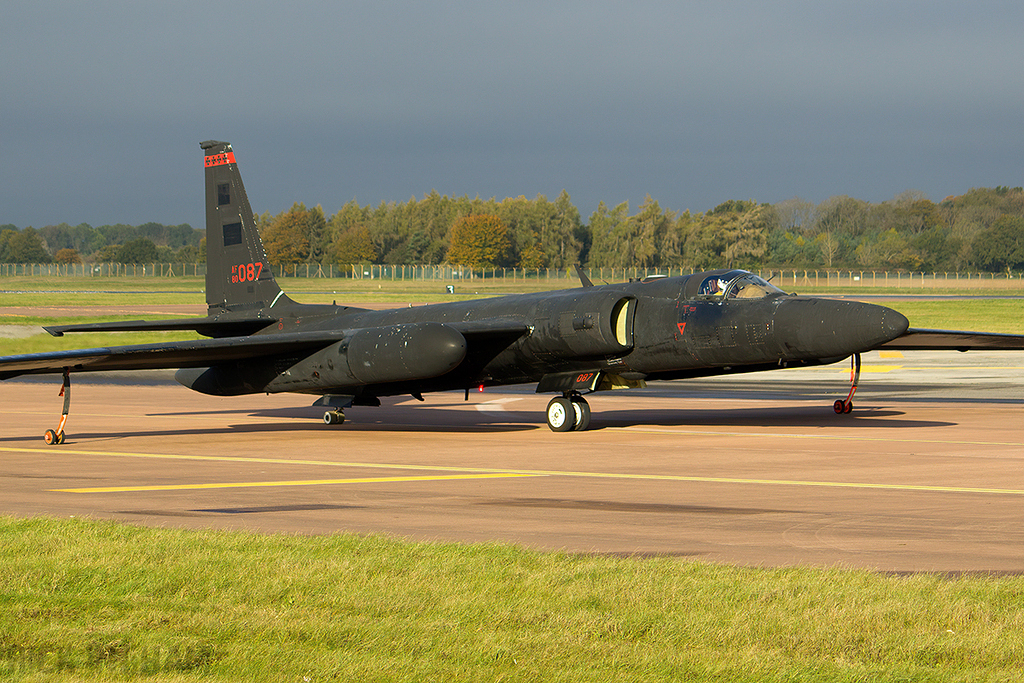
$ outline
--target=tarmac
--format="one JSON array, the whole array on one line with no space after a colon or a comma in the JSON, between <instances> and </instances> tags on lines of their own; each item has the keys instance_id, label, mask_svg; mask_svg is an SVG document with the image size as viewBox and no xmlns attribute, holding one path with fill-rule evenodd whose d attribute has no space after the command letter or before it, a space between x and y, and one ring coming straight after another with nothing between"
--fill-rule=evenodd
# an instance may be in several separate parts
<instances>
[{"instance_id":1,"label":"tarmac","mask_svg":"<svg viewBox=\"0 0 1024 683\"><path fill-rule=\"evenodd\" d=\"M849 365L656 384L646 389L593 394L593 427L587 432L553 433L543 421L548 397L526 386L462 393L386 398L380 408L350 407L345 425L325 426L310 397L295 395L207 397L174 384L165 371L105 376L74 375L66 443L45 446L42 432L56 427L62 403L59 376L0 381L0 514L78 516L165 527L242 529L265 533L381 533L414 540L512 543L537 549L620 555L669 556L749 566L853 567L889 572L1022 573L1024 563L1024 355L1017 353L867 353L853 413L837 417L831 402L847 395Z\"/></svg>"}]
</instances>

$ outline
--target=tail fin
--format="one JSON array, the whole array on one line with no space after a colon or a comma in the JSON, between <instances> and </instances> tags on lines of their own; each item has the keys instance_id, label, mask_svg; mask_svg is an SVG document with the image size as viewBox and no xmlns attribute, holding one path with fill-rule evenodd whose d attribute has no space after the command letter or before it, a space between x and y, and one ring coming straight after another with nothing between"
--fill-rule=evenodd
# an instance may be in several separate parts
<instances>
[{"instance_id":1,"label":"tail fin","mask_svg":"<svg viewBox=\"0 0 1024 683\"><path fill-rule=\"evenodd\" d=\"M207 256L206 295L209 317L231 312L244 313L248 317L263 316L264 310L289 301L276 282L256 227L254 218L230 143L216 141L207 141L200 144L205 153L206 228ZM274 317L273 313L266 311L267 317Z\"/></svg>"}]
</instances>

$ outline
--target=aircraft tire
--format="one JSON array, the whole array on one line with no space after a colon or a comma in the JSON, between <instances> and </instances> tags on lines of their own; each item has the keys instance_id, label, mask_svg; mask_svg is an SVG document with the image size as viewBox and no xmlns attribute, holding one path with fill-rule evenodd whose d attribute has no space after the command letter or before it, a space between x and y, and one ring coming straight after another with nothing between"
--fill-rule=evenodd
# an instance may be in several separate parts
<instances>
[{"instance_id":1,"label":"aircraft tire","mask_svg":"<svg viewBox=\"0 0 1024 683\"><path fill-rule=\"evenodd\" d=\"M844 410L843 412L847 414L852 412L853 406L852 401L851 401L844 404Z\"/></svg>"},{"instance_id":2,"label":"aircraft tire","mask_svg":"<svg viewBox=\"0 0 1024 683\"><path fill-rule=\"evenodd\" d=\"M589 427L591 419L591 409L588 402L581 396L574 396L570 398L574 412L575 421L574 422L573 430L578 431L586 431Z\"/></svg>"},{"instance_id":3,"label":"aircraft tire","mask_svg":"<svg viewBox=\"0 0 1024 683\"><path fill-rule=\"evenodd\" d=\"M48 445L56 445L59 443L57 434L54 430L50 429L45 431L44 438L44 442Z\"/></svg>"},{"instance_id":4,"label":"aircraft tire","mask_svg":"<svg viewBox=\"0 0 1024 683\"><path fill-rule=\"evenodd\" d=\"M65 439L65 433L62 431L57 434L57 439L56 443L59 445L64 443Z\"/></svg>"},{"instance_id":5,"label":"aircraft tire","mask_svg":"<svg viewBox=\"0 0 1024 683\"><path fill-rule=\"evenodd\" d=\"M844 401L840 400L836 400L833 405L834 412L837 414L843 414L845 411L845 406Z\"/></svg>"},{"instance_id":6,"label":"aircraft tire","mask_svg":"<svg viewBox=\"0 0 1024 683\"><path fill-rule=\"evenodd\" d=\"M340 411L328 411L324 413L323 419L325 423L329 425L338 425L343 423L345 418L343 413Z\"/></svg>"},{"instance_id":7,"label":"aircraft tire","mask_svg":"<svg viewBox=\"0 0 1024 683\"><path fill-rule=\"evenodd\" d=\"M569 399L561 397L556 397L549 402L546 412L548 426L552 431L561 432L566 432L574 429L576 423L575 414L575 410Z\"/></svg>"}]
</instances>

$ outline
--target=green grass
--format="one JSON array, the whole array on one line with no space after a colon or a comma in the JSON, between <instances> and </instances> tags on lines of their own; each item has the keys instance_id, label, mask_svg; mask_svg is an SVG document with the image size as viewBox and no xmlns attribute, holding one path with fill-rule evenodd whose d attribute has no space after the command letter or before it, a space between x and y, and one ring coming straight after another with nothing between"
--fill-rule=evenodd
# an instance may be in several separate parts
<instances>
[{"instance_id":1,"label":"green grass","mask_svg":"<svg viewBox=\"0 0 1024 683\"><path fill-rule=\"evenodd\" d=\"M176 332L83 333L68 334L62 337L54 337L44 332L27 337L13 338L0 338L0 355L12 355L115 346L156 343L194 339L199 336L192 332Z\"/></svg>"},{"instance_id":2,"label":"green grass","mask_svg":"<svg viewBox=\"0 0 1024 683\"><path fill-rule=\"evenodd\" d=\"M12 277L0 279L0 306L107 305L194 304L201 307L205 305L204 278L82 278ZM443 281L393 281L388 279L290 278L277 279L280 286L301 302L320 303L337 298L339 303L394 301L399 302L414 302L459 300L476 295L485 296L557 289L578 286L579 280L500 279ZM455 284L455 296L446 293L447 284Z\"/></svg>"},{"instance_id":3,"label":"green grass","mask_svg":"<svg viewBox=\"0 0 1024 683\"><path fill-rule=\"evenodd\" d=\"M132 292L88 292L54 291L52 292L34 292L0 293L0 307L20 307L27 308L50 307L66 308L80 306L119 306L127 308L134 306L153 305L191 305L196 307L197 312L203 312L206 307L205 298L203 292L140 293Z\"/></svg>"},{"instance_id":4,"label":"green grass","mask_svg":"<svg viewBox=\"0 0 1024 683\"><path fill-rule=\"evenodd\" d=\"M205 303L203 278L69 278L44 277L0 277L0 306L9 307L65 306L98 305L193 304L202 307Z\"/></svg>"},{"instance_id":5,"label":"green grass","mask_svg":"<svg viewBox=\"0 0 1024 683\"><path fill-rule=\"evenodd\" d=\"M446 301L478 295L487 296L577 287L580 283L575 277L562 279L510 278L459 280L413 280L284 277L277 279L282 288L303 302L320 303L336 298L341 303ZM203 307L205 283L202 277L94 278L22 277L0 277L0 306L36 306L66 303L77 305L159 304L193 304ZM808 294L861 296L878 295L946 295L999 296L1024 294L1024 279L1018 287L1011 286L982 288L952 287L936 288L849 286L817 287L782 285L785 290ZM456 295L448 295L445 288L450 283L456 287Z\"/></svg>"},{"instance_id":6,"label":"green grass","mask_svg":"<svg viewBox=\"0 0 1024 683\"><path fill-rule=\"evenodd\" d=\"M615 558L532 552L505 545L427 544L349 535L314 537L143 528L96 521L0 518L0 675L7 680L57 680L420 681L424 680L603 681L685 680L690 681L967 681L1024 679L1024 578L945 578L929 575L894 577L859 571L795 569L746 569L665 558Z\"/></svg>"},{"instance_id":7,"label":"green grass","mask_svg":"<svg viewBox=\"0 0 1024 683\"><path fill-rule=\"evenodd\" d=\"M95 316L63 316L59 317L31 315L9 315L0 317L0 324L15 325L37 328L45 325L60 324L79 324L105 322L109 322L113 320L120 320L139 319L140 315L130 316L119 315ZM175 319L187 316L176 315L145 314L145 320L152 320Z\"/></svg>"},{"instance_id":8,"label":"green grass","mask_svg":"<svg viewBox=\"0 0 1024 683\"><path fill-rule=\"evenodd\" d=\"M155 292L145 287L164 286L164 279L18 278L7 278L0 281L0 306L16 309L0 317L0 325L18 325L36 328L52 324L68 324L145 318L153 320L169 317L164 315L42 317L28 309L43 306L69 308L100 305L129 307L144 305L195 305L195 315L203 315L205 304L202 279L178 278L166 280L181 289ZM281 284L302 303L328 303L332 301L348 304L387 303L401 304L461 300L571 285L570 281L479 281L457 284L456 295L446 294L443 282L401 282L358 280L289 278ZM976 299L963 301L892 300L883 303L907 315L913 327L985 331L1024 334L1024 299ZM0 339L0 355L5 355L91 347L144 343L195 338L191 333L153 333L71 334L61 338L54 338L39 330L39 334L16 339ZM57 290L71 286L88 288L80 291ZM16 312L20 307L26 310L23 315Z\"/></svg>"},{"instance_id":9,"label":"green grass","mask_svg":"<svg viewBox=\"0 0 1024 683\"><path fill-rule=\"evenodd\" d=\"M120 277L116 278L24 276L0 277L0 290L11 292L20 291L129 291L150 291L157 290L180 291L202 291L205 281L203 277Z\"/></svg>"},{"instance_id":10,"label":"green grass","mask_svg":"<svg viewBox=\"0 0 1024 683\"><path fill-rule=\"evenodd\" d=\"M1024 299L980 299L967 301L959 300L931 301L900 301L884 302L884 305L895 309L907 316L913 327L921 328L967 330L1024 334Z\"/></svg>"}]
</instances>

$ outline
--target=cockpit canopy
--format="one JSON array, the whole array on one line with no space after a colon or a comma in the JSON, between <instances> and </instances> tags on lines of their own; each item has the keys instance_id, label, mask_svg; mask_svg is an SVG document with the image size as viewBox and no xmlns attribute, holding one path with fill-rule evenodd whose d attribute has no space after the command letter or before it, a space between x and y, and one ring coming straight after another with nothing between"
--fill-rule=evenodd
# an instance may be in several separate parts
<instances>
[{"instance_id":1,"label":"cockpit canopy","mask_svg":"<svg viewBox=\"0 0 1024 683\"><path fill-rule=\"evenodd\" d=\"M729 270L727 271L714 271L703 274L698 290L691 295L696 297L715 300L734 299L758 299L773 295L784 294L784 292L760 277L747 271L739 270Z\"/></svg>"}]
</instances>

